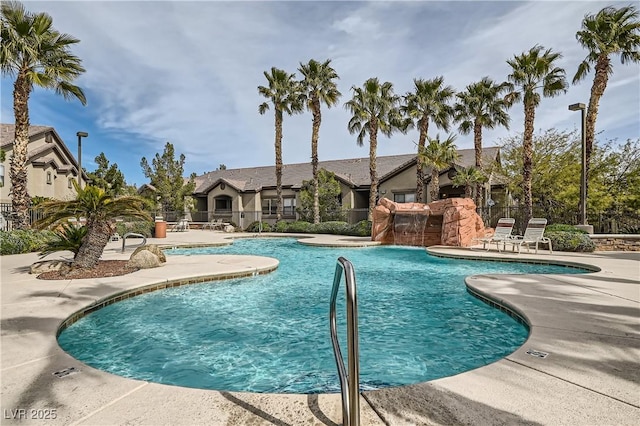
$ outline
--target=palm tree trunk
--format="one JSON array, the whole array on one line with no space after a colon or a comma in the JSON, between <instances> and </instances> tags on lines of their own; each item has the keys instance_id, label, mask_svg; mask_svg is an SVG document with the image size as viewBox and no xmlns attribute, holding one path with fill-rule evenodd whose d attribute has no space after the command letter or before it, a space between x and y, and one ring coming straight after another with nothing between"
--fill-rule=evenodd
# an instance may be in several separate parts
<instances>
[{"instance_id":1,"label":"palm tree trunk","mask_svg":"<svg viewBox=\"0 0 640 426\"><path fill-rule=\"evenodd\" d=\"M283 166L282 161L282 121L283 117L281 109L276 109L275 114L275 161L276 183L276 194L277 198L276 203L276 222L278 222L282 219L283 213L282 186L282 170Z\"/></svg>"},{"instance_id":2,"label":"palm tree trunk","mask_svg":"<svg viewBox=\"0 0 640 426\"><path fill-rule=\"evenodd\" d=\"M27 160L29 137L29 115L28 102L31 90L31 85L23 72L19 72L14 85L13 102L15 121L15 134L12 152L12 156L10 160L10 170L12 209L16 215L13 224L14 228L19 229L26 229L30 226L29 213L30 197L27 190Z\"/></svg>"},{"instance_id":3,"label":"palm tree trunk","mask_svg":"<svg viewBox=\"0 0 640 426\"><path fill-rule=\"evenodd\" d=\"M524 224L526 225L532 217L532 175L533 135L535 112L535 106L530 102L525 102L525 125L523 143L523 185L524 207Z\"/></svg>"},{"instance_id":4,"label":"palm tree trunk","mask_svg":"<svg viewBox=\"0 0 640 426\"><path fill-rule=\"evenodd\" d=\"M104 248L108 243L112 230L109 222L103 221L91 221L87 223L87 233L84 238L81 246L72 264L72 268L91 268L96 266L103 252Z\"/></svg>"},{"instance_id":5,"label":"palm tree trunk","mask_svg":"<svg viewBox=\"0 0 640 426\"><path fill-rule=\"evenodd\" d=\"M318 144L319 130L321 123L321 118L320 103L318 98L315 95L312 101L313 116L312 133L312 163L313 185L313 223L316 224L320 222L319 195L318 168Z\"/></svg>"},{"instance_id":6,"label":"palm tree trunk","mask_svg":"<svg viewBox=\"0 0 640 426\"><path fill-rule=\"evenodd\" d=\"M478 170L482 171L482 126L476 118L474 125L474 137L475 159L475 164ZM484 200L483 201L484 190L483 192L484 187L482 183L476 183L476 195L475 202L477 207L482 207Z\"/></svg>"},{"instance_id":7,"label":"palm tree trunk","mask_svg":"<svg viewBox=\"0 0 640 426\"><path fill-rule=\"evenodd\" d=\"M370 151L369 155L370 161L370 177L371 183L370 187L369 204L368 220L372 222L372 212L376 205L378 189L377 166L377 160L376 156L377 150L377 135L378 127L377 122L373 118L370 123Z\"/></svg>"},{"instance_id":8,"label":"palm tree trunk","mask_svg":"<svg viewBox=\"0 0 640 426\"><path fill-rule=\"evenodd\" d=\"M416 202L421 203L423 202L424 184L424 166L420 160L418 155L417 161L417 165L416 176L417 180L416 185ZM420 123L420 131L418 145L418 154L424 150L426 139L428 132L428 117L423 117Z\"/></svg>"},{"instance_id":9,"label":"palm tree trunk","mask_svg":"<svg viewBox=\"0 0 640 426\"><path fill-rule=\"evenodd\" d=\"M439 199L439 170L435 167L433 167L432 170L431 174L430 193L431 197L431 201L435 201Z\"/></svg>"},{"instance_id":10,"label":"palm tree trunk","mask_svg":"<svg viewBox=\"0 0 640 426\"><path fill-rule=\"evenodd\" d=\"M606 88L608 80L608 70L610 62L609 58L605 55L600 55L596 63L594 80L592 85L590 98L586 116L585 137L586 142L585 145L586 163L585 161L587 189L588 189L590 162L592 154L595 135L595 125L598 113L599 101L603 94Z\"/></svg>"}]
</instances>

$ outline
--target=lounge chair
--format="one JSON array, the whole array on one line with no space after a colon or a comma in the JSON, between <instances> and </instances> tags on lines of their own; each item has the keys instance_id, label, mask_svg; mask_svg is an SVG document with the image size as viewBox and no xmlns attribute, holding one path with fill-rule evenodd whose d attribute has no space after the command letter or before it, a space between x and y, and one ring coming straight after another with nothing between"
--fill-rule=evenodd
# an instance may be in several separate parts
<instances>
[{"instance_id":1,"label":"lounge chair","mask_svg":"<svg viewBox=\"0 0 640 426\"><path fill-rule=\"evenodd\" d=\"M190 230L189 229L189 221L186 219L180 219L171 229L171 231L181 232Z\"/></svg>"},{"instance_id":2,"label":"lounge chair","mask_svg":"<svg viewBox=\"0 0 640 426\"><path fill-rule=\"evenodd\" d=\"M515 223L515 219L511 218L500 218L496 226L494 234L492 236L483 238L477 238L473 241L482 242L483 244L483 249L488 250L487 244L496 242L497 250L500 251L500 243L504 244L503 245L503 251L505 247L505 242L513 236L511 234Z\"/></svg>"},{"instance_id":3,"label":"lounge chair","mask_svg":"<svg viewBox=\"0 0 640 426\"><path fill-rule=\"evenodd\" d=\"M222 219L212 219L211 221L203 225L202 229L209 229L214 230L222 227Z\"/></svg>"},{"instance_id":4,"label":"lounge chair","mask_svg":"<svg viewBox=\"0 0 640 426\"><path fill-rule=\"evenodd\" d=\"M529 247L531 244L535 244L535 253L538 254L538 247L539 243L544 243L548 244L550 253L553 254L551 240L543 235L546 227L547 222L547 218L531 218L529 221L523 236L514 236L509 240L505 242L512 245L513 252L517 246L519 254L522 246L527 246L527 252L531 251Z\"/></svg>"}]
</instances>

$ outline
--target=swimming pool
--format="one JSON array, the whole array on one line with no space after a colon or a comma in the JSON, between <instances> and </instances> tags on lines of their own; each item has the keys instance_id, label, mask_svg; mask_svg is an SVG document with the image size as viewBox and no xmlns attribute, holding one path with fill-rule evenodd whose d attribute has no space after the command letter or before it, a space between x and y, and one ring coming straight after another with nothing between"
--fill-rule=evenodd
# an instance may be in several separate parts
<instances>
[{"instance_id":1,"label":"swimming pool","mask_svg":"<svg viewBox=\"0 0 640 426\"><path fill-rule=\"evenodd\" d=\"M329 336L328 309L337 256L347 257L354 264L358 287L361 388L365 390L409 384L452 375L488 364L508 355L524 343L528 334L526 327L504 313L485 304L467 293L463 280L467 275L494 273L575 273L581 270L557 266L444 259L427 255L424 249L405 247L332 248L308 247L288 238L268 239L242 239L227 247L166 250L168 255L194 255L207 253L252 254L278 258L281 264L275 272L262 276L186 286L153 292L110 305L86 316L62 332L59 338L60 346L76 358L94 367L127 377L168 384L218 390L284 393L318 393L339 392L339 384ZM340 296L338 316L341 345L346 349L344 326L344 302Z\"/></svg>"}]
</instances>

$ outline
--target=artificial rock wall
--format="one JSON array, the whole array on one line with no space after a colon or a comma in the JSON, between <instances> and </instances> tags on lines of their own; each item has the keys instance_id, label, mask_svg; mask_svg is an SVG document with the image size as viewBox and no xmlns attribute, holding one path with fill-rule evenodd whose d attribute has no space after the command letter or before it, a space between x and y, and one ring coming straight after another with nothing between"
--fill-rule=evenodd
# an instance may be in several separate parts
<instances>
[{"instance_id":1,"label":"artificial rock wall","mask_svg":"<svg viewBox=\"0 0 640 426\"><path fill-rule=\"evenodd\" d=\"M469 198L452 198L433 202L428 204L416 203L396 203L383 197L373 211L372 240L387 244L422 246L441 245L465 247L472 245L472 239L485 236L485 228L482 220L476 211L475 203Z\"/></svg>"}]
</instances>

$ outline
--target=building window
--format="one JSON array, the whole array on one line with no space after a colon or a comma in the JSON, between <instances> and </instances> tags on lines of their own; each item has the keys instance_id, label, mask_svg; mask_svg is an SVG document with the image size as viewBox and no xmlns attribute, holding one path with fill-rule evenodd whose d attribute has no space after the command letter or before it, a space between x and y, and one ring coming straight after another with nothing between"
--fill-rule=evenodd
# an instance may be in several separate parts
<instances>
[{"instance_id":1,"label":"building window","mask_svg":"<svg viewBox=\"0 0 640 426\"><path fill-rule=\"evenodd\" d=\"M394 202L401 203L408 203L415 202L415 193L397 193L395 194L394 195Z\"/></svg>"},{"instance_id":2,"label":"building window","mask_svg":"<svg viewBox=\"0 0 640 426\"><path fill-rule=\"evenodd\" d=\"M230 213L232 210L232 202L231 198L227 197L217 197L214 201L214 208L216 212L221 213Z\"/></svg>"},{"instance_id":3,"label":"building window","mask_svg":"<svg viewBox=\"0 0 640 426\"><path fill-rule=\"evenodd\" d=\"M275 198L262 199L262 215L276 215L277 205L277 199ZM283 216L288 217L295 217L296 198L283 198Z\"/></svg>"},{"instance_id":4,"label":"building window","mask_svg":"<svg viewBox=\"0 0 640 426\"><path fill-rule=\"evenodd\" d=\"M51 172L47 172L46 177L46 183L48 184L52 184L52 174Z\"/></svg>"},{"instance_id":5,"label":"building window","mask_svg":"<svg viewBox=\"0 0 640 426\"><path fill-rule=\"evenodd\" d=\"M71 179L68 179L68 188L71 189L73 188L73 179L69 178Z\"/></svg>"}]
</instances>

